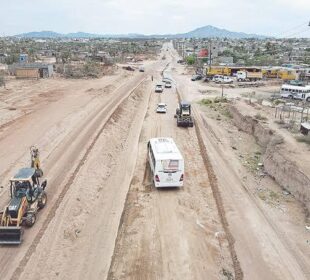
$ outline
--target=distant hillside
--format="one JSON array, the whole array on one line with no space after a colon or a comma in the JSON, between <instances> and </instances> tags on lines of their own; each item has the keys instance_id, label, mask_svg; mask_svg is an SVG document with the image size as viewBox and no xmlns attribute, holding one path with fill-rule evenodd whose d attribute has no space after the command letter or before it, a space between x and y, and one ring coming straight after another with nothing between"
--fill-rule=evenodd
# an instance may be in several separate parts
<instances>
[{"instance_id":1,"label":"distant hillside","mask_svg":"<svg viewBox=\"0 0 310 280\"><path fill-rule=\"evenodd\" d=\"M57 33L52 31L42 31L38 32L32 32L15 35L15 37L28 38L89 38L100 37L100 35L87 33L83 32L70 33L66 34Z\"/></svg>"},{"instance_id":2,"label":"distant hillside","mask_svg":"<svg viewBox=\"0 0 310 280\"><path fill-rule=\"evenodd\" d=\"M92 38L101 37L101 35L88 33L82 32L78 32L74 33L62 34L62 37L73 38Z\"/></svg>"},{"instance_id":3,"label":"distant hillside","mask_svg":"<svg viewBox=\"0 0 310 280\"><path fill-rule=\"evenodd\" d=\"M225 29L221 29L210 25L206 25L208 26L201 27L194 30L186 33L157 35L158 34L148 35L138 34L134 33L126 34L107 34L103 35L81 32L62 34L51 31L32 32L16 35L16 37L29 38L97 38L158 38L217 38L229 38L233 39L246 38L260 38L258 39L266 38L266 36L229 31Z\"/></svg>"},{"instance_id":4,"label":"distant hillside","mask_svg":"<svg viewBox=\"0 0 310 280\"><path fill-rule=\"evenodd\" d=\"M17 35L15 35L15 37L28 38L57 38L62 36L62 34L51 31L41 31L39 32L33 32L25 33Z\"/></svg>"},{"instance_id":5,"label":"distant hillside","mask_svg":"<svg viewBox=\"0 0 310 280\"><path fill-rule=\"evenodd\" d=\"M268 36L264 36L255 34L249 34L241 32L235 32L224 29L222 29L209 25L202 27L186 33L173 35L178 38L216 38L214 37L221 38L230 38L234 39L247 38L265 38Z\"/></svg>"}]
</instances>

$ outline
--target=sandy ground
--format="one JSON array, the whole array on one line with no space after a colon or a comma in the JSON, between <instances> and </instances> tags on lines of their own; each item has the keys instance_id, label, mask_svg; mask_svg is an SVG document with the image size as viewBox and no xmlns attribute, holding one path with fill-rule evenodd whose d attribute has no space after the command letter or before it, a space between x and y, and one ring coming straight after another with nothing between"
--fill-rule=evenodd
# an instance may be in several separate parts
<instances>
[{"instance_id":1,"label":"sandy ground","mask_svg":"<svg viewBox=\"0 0 310 280\"><path fill-rule=\"evenodd\" d=\"M180 65L176 64L177 54L168 43L163 49L166 59L145 63L146 73L120 71L113 75L97 80L65 80L13 81L0 91L0 163L1 179L0 202L3 206L8 200L7 181L18 168L29 165L29 147L34 144L40 148L42 163L48 182L48 205L39 213L37 222L34 227L25 230L23 243L19 247L0 246L0 279L232 279L309 279L309 233L304 230L302 207L291 197L286 197L275 203L261 199L261 189L280 193L279 187L270 178L258 179L239 159L259 149L252 138L229 126L224 117L221 124L204 108L194 104L195 127L187 129L177 128L173 117L179 96L195 102L206 94L199 83L192 83ZM146 143L150 137L169 136L174 138L185 159L185 183L183 188L160 190L153 187L150 181L149 169L146 163ZM167 88L163 94L154 94L154 85L160 78L163 70L175 80L172 90ZM168 103L168 113L164 115L155 114L155 109L158 102ZM236 138L241 138L246 145L237 145Z\"/></svg>"},{"instance_id":2,"label":"sandy ground","mask_svg":"<svg viewBox=\"0 0 310 280\"><path fill-rule=\"evenodd\" d=\"M48 180L48 186L47 190L49 201L48 206L40 214L36 226L26 231L23 244L17 248L5 247L0 247L1 263L4 268L1 271L1 279L9 279L14 271L16 276L32 253L44 232L41 230L46 228L53 217L57 208L64 197L66 192L75 176L78 169L89 146L95 138L98 131L112 112L116 109L119 102L147 76L147 74L136 73L132 75L124 74L93 81L80 81L83 86L72 87L72 82L60 82L65 85L63 90L65 94L56 102L50 102L29 114L5 127L1 133L1 147L7 147L1 150L1 158L2 182L5 186L2 190L0 199L3 206L8 199L8 189L6 185L9 178L18 168L29 165L29 145L36 144L40 148L42 165ZM58 93L52 90L50 96ZM33 88L34 92L41 90Z\"/></svg>"},{"instance_id":3,"label":"sandy ground","mask_svg":"<svg viewBox=\"0 0 310 280\"><path fill-rule=\"evenodd\" d=\"M115 252L108 279L225 279L224 274L233 275L233 269L227 242L218 215L207 173L201 156L197 138L195 134L195 129L181 129L176 127L174 115L178 100L177 94L174 89L165 89L163 94L152 94L149 105L148 112L139 141L139 155L124 212L123 223L118 236ZM172 137L182 152L185 159L186 167L184 188L179 189L155 189L152 185L149 168L146 162L146 148L149 138L160 136L165 137ZM155 113L156 105L159 101L167 104L168 112L163 115Z\"/></svg>"},{"instance_id":4,"label":"sandy ground","mask_svg":"<svg viewBox=\"0 0 310 280\"><path fill-rule=\"evenodd\" d=\"M219 113L195 104L195 115L202 129L204 141L215 172L217 177L230 230L234 237L236 251L245 279L308 279L310 263L309 252L309 233L305 228L305 215L302 207L294 198L283 195L280 187L268 176L263 179L252 172L244 163L247 157L252 157L259 149L253 137L241 132L230 122L225 121L225 116L221 116L218 120ZM180 66L175 66L175 75L180 91L189 100L196 101L206 97L201 95L201 91L193 86L189 76L180 75L181 69L176 69ZM227 97L241 96L237 88L227 93ZM262 202L262 192L267 192L267 199ZM263 90L270 94L268 87ZM200 83L196 83L196 87L201 87ZM300 149L304 149L304 145L300 145ZM299 163L303 162L299 157Z\"/></svg>"}]
</instances>

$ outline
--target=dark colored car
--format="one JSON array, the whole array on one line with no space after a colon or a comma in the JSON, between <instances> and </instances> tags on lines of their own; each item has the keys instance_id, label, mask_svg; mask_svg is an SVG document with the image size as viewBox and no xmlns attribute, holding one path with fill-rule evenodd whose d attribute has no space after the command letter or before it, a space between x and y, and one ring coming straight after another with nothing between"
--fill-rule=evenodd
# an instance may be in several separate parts
<instances>
[{"instance_id":1,"label":"dark colored car","mask_svg":"<svg viewBox=\"0 0 310 280\"><path fill-rule=\"evenodd\" d=\"M123 66L123 69L130 71L135 71L135 69L133 67L129 66Z\"/></svg>"},{"instance_id":2,"label":"dark colored car","mask_svg":"<svg viewBox=\"0 0 310 280\"><path fill-rule=\"evenodd\" d=\"M191 80L194 81L200 80L204 77L200 74L196 74L192 76Z\"/></svg>"}]
</instances>

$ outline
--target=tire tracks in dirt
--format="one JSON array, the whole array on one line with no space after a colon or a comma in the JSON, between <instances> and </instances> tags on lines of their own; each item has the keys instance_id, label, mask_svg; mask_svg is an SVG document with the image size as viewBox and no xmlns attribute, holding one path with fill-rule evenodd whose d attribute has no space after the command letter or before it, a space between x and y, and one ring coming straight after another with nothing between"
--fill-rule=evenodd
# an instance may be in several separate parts
<instances>
[{"instance_id":1,"label":"tire tracks in dirt","mask_svg":"<svg viewBox=\"0 0 310 280\"><path fill-rule=\"evenodd\" d=\"M203 160L209 179L212 190L213 196L214 197L222 225L225 232L226 237L228 241L229 247L230 252L233 264L235 277L236 280L243 280L243 273L234 245L235 241L233 236L229 228L229 225L227 220L222 197L218 185L216 176L214 171L207 151L203 141L199 125L197 121L195 121L195 130L199 145L200 150ZM192 114L197 120L198 115L197 111L192 107ZM182 98L182 96L176 87L176 91L178 98L179 103Z\"/></svg>"},{"instance_id":2,"label":"tire tracks in dirt","mask_svg":"<svg viewBox=\"0 0 310 280\"><path fill-rule=\"evenodd\" d=\"M121 216L117 232L117 236L115 240L114 246L114 250L113 255L111 260L109 269L107 274L107 278L105 279L114 279L113 277L112 266L115 261L117 257L117 255L115 252L119 249L118 246L122 237L123 228L124 222L126 219L126 215L128 215L128 213L126 211L126 205L129 200L130 193L131 187L135 178L133 177L130 183L127 194L126 195L124 206ZM147 109L145 112L144 116L144 120L146 118L147 114L147 110L148 110L150 105L151 93L149 96L147 107ZM138 138L140 142L140 139L142 134L142 130L141 128L140 133ZM145 178L143 179L146 179L147 174L147 170L145 170L145 175L144 173ZM147 158L146 161L147 163Z\"/></svg>"},{"instance_id":3,"label":"tire tracks in dirt","mask_svg":"<svg viewBox=\"0 0 310 280\"><path fill-rule=\"evenodd\" d=\"M63 200L67 192L74 181L77 175L84 164L88 157L88 156L105 129L109 121L112 118L117 115L117 112L123 102L131 96L135 91L146 79L145 76L142 81L141 81L130 91L124 97L119 100L117 97L109 103L102 109L101 116L108 116L86 150L81 159L66 183L63 188L55 202L50 209L45 220L44 221L42 226L24 255L20 262L18 266L13 273L11 279L19 279L32 254L35 252L36 248L44 234L51 220L55 217L56 211ZM98 121L102 120L98 117Z\"/></svg>"},{"instance_id":4,"label":"tire tracks in dirt","mask_svg":"<svg viewBox=\"0 0 310 280\"><path fill-rule=\"evenodd\" d=\"M219 239L216 234L225 235L221 221L218 216L218 208L214 199L207 174L204 170L204 163L199 153L199 147L194 130L189 131L175 128L172 109L175 105L178 96L171 92L167 98L168 105L171 109L168 113L168 119L149 111L150 117L145 119L144 128L140 141L140 152L135 171L126 200L112 260L107 279L206 279L206 274L211 279L213 275L220 276L227 275L231 277L234 273L233 263L227 238ZM148 178L149 172L146 158L145 143L150 137L159 137L164 133L178 140L180 146L193 166L188 168L188 188L184 190L153 190ZM152 105L148 107L152 112L152 107L165 96L160 94L152 97ZM187 143L192 140L194 136L195 144L191 143L191 148L187 148ZM202 174L199 178L195 178L202 169ZM195 161L195 154L199 155ZM164 124L164 120L170 122Z\"/></svg>"}]
</instances>

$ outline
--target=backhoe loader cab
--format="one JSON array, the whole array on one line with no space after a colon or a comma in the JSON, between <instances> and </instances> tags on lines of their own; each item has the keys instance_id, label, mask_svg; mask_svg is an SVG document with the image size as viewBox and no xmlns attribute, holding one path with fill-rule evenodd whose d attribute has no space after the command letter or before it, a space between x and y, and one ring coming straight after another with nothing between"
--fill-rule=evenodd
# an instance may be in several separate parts
<instances>
[{"instance_id":1,"label":"backhoe loader cab","mask_svg":"<svg viewBox=\"0 0 310 280\"><path fill-rule=\"evenodd\" d=\"M9 203L0 214L0 244L20 244L22 240L22 230L21 226L25 225L29 227L33 226L36 220L36 215L38 210L44 207L47 201L45 190L47 183L45 179L41 184L39 178L41 174L38 174L36 168L21 168L18 172L10 181L10 191L11 199Z\"/></svg>"}]
</instances>

